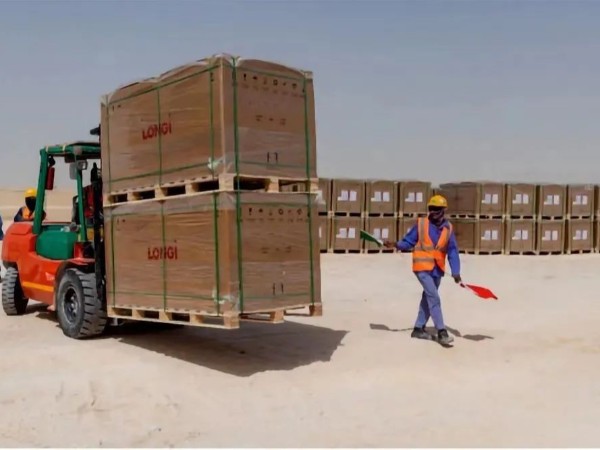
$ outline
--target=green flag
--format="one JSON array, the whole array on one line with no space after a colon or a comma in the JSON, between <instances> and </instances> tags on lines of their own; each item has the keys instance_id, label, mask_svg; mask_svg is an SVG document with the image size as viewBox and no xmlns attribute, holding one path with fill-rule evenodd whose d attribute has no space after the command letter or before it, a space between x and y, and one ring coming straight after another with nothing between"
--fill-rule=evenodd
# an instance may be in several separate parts
<instances>
[{"instance_id":1,"label":"green flag","mask_svg":"<svg viewBox=\"0 0 600 450\"><path fill-rule=\"evenodd\" d=\"M383 246L383 241L370 234L364 230L360 230L360 238L363 240L372 242L376 244L380 247Z\"/></svg>"}]
</instances>

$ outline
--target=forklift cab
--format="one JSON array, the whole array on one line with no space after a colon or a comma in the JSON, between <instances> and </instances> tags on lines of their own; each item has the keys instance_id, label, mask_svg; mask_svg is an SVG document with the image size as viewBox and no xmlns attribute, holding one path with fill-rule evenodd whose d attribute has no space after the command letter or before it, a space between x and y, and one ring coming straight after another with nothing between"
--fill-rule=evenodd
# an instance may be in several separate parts
<instances>
[{"instance_id":1,"label":"forklift cab","mask_svg":"<svg viewBox=\"0 0 600 450\"><path fill-rule=\"evenodd\" d=\"M41 257L52 260L66 260L78 257L88 257L93 256L93 217L94 195L92 195L92 183L100 177L100 169L97 165L100 161L100 147L98 143L78 142L62 146L48 147L40 151L41 157L40 177L38 183L38 198L33 225L33 234L37 236L36 243L36 253ZM46 192L54 189L54 164L60 157L69 165L69 178L76 182L76 194L73 198L71 222L44 222L41 218L41 211L44 205ZM89 168L90 162L94 162L90 176L90 185L83 187L83 175Z\"/></svg>"}]
</instances>

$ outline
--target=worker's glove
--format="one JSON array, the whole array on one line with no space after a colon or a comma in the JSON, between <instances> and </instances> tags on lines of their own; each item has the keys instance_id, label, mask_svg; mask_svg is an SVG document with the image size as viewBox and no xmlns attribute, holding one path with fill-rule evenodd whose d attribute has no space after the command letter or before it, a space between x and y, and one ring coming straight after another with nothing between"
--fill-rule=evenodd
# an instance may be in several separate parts
<instances>
[{"instance_id":1,"label":"worker's glove","mask_svg":"<svg viewBox=\"0 0 600 450\"><path fill-rule=\"evenodd\" d=\"M384 247L387 248L394 248L395 246L395 242L391 242L387 240L386 239L383 243Z\"/></svg>"},{"instance_id":2,"label":"worker's glove","mask_svg":"<svg viewBox=\"0 0 600 450\"><path fill-rule=\"evenodd\" d=\"M455 282L456 283L458 284L462 282L461 276L459 275L454 275L452 276Z\"/></svg>"}]
</instances>

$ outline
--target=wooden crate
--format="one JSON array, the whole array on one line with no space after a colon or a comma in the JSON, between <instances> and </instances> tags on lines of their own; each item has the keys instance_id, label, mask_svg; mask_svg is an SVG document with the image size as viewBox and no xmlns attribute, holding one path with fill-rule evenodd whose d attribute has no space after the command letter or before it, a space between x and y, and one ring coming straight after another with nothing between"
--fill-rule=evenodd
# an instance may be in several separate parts
<instances>
[{"instance_id":1,"label":"wooden crate","mask_svg":"<svg viewBox=\"0 0 600 450\"><path fill-rule=\"evenodd\" d=\"M505 237L504 252L507 254L518 254L522 255L527 254L534 254L536 250L536 223L534 219L508 219L505 224Z\"/></svg>"},{"instance_id":2,"label":"wooden crate","mask_svg":"<svg viewBox=\"0 0 600 450\"><path fill-rule=\"evenodd\" d=\"M537 186L537 195L536 193L537 207L536 212L538 220L545 219L560 219L565 217L567 211L566 204L566 186L555 184L543 184Z\"/></svg>"},{"instance_id":3,"label":"wooden crate","mask_svg":"<svg viewBox=\"0 0 600 450\"><path fill-rule=\"evenodd\" d=\"M460 183L447 183L440 186L441 194L448 200L448 214L451 216L469 218L477 218L481 217L490 218L502 218L504 213L505 205L505 188L502 183L484 182L462 182Z\"/></svg>"},{"instance_id":4,"label":"wooden crate","mask_svg":"<svg viewBox=\"0 0 600 450\"><path fill-rule=\"evenodd\" d=\"M506 202L505 213L507 217L515 219L533 219L537 216L536 207L536 196L537 188L535 184L517 183L511 183L506 185Z\"/></svg>"},{"instance_id":5,"label":"wooden crate","mask_svg":"<svg viewBox=\"0 0 600 450\"><path fill-rule=\"evenodd\" d=\"M397 182L398 202L398 212L400 216L408 216L427 215L427 203L431 194L431 182L408 180Z\"/></svg>"},{"instance_id":6,"label":"wooden crate","mask_svg":"<svg viewBox=\"0 0 600 450\"><path fill-rule=\"evenodd\" d=\"M455 219L451 219L459 250L462 253L475 253L477 249L477 219L472 219L459 218Z\"/></svg>"},{"instance_id":7,"label":"wooden crate","mask_svg":"<svg viewBox=\"0 0 600 450\"><path fill-rule=\"evenodd\" d=\"M397 208L397 192L395 184L393 181L378 180L366 180L365 195L365 214L373 216L394 216Z\"/></svg>"},{"instance_id":8,"label":"wooden crate","mask_svg":"<svg viewBox=\"0 0 600 450\"><path fill-rule=\"evenodd\" d=\"M589 253L593 251L594 247L594 223L592 219L588 218L582 219L570 219L566 222L565 245L565 251L567 254L580 253Z\"/></svg>"},{"instance_id":9,"label":"wooden crate","mask_svg":"<svg viewBox=\"0 0 600 450\"><path fill-rule=\"evenodd\" d=\"M564 253L565 227L565 220L542 220L537 222L536 223L536 253L541 254L560 254Z\"/></svg>"},{"instance_id":10,"label":"wooden crate","mask_svg":"<svg viewBox=\"0 0 600 450\"><path fill-rule=\"evenodd\" d=\"M105 96L101 106L101 132L103 169L105 193L114 193L143 187L176 184L186 180L210 179L221 173L298 178L316 178L316 144L313 81L311 73L266 61L234 58L228 55L218 55L175 68L159 76L124 86Z\"/></svg>"},{"instance_id":11,"label":"wooden crate","mask_svg":"<svg viewBox=\"0 0 600 450\"><path fill-rule=\"evenodd\" d=\"M357 216L361 215L364 209L365 185L364 181L360 180L346 179L333 179L331 187L331 208L334 215L353 215Z\"/></svg>"},{"instance_id":12,"label":"wooden crate","mask_svg":"<svg viewBox=\"0 0 600 450\"><path fill-rule=\"evenodd\" d=\"M360 238L360 231L363 227L363 220L361 217L346 216L342 217L332 217L331 242L331 250L335 253L360 253L362 246L362 242Z\"/></svg>"},{"instance_id":13,"label":"wooden crate","mask_svg":"<svg viewBox=\"0 0 600 450\"><path fill-rule=\"evenodd\" d=\"M402 239L410 230L414 226L417 224L417 217L400 217L398 220L398 240Z\"/></svg>"},{"instance_id":14,"label":"wooden crate","mask_svg":"<svg viewBox=\"0 0 600 450\"><path fill-rule=\"evenodd\" d=\"M391 242L396 242L397 238L397 228L396 219L393 217L367 217L365 220L365 228L367 232L384 241L387 240ZM363 242L365 252L370 253L393 252L393 249L387 249L381 248L374 243L366 241Z\"/></svg>"},{"instance_id":15,"label":"wooden crate","mask_svg":"<svg viewBox=\"0 0 600 450\"><path fill-rule=\"evenodd\" d=\"M217 316L226 320L221 326L234 327L235 317L321 304L318 224L314 199L309 216L308 194L272 194L243 192L207 194L123 204L105 209L105 223L107 274L107 303L114 316L122 316L128 311L149 320L175 320L172 315L184 316L194 324L206 323L205 319Z\"/></svg>"},{"instance_id":16,"label":"wooden crate","mask_svg":"<svg viewBox=\"0 0 600 450\"><path fill-rule=\"evenodd\" d=\"M502 254L504 251L504 221L501 219L480 219L477 223L476 254Z\"/></svg>"},{"instance_id":17,"label":"wooden crate","mask_svg":"<svg viewBox=\"0 0 600 450\"><path fill-rule=\"evenodd\" d=\"M574 185L572 184L567 186L567 216L570 218L589 218L594 216L595 198L595 187L592 185Z\"/></svg>"}]
</instances>

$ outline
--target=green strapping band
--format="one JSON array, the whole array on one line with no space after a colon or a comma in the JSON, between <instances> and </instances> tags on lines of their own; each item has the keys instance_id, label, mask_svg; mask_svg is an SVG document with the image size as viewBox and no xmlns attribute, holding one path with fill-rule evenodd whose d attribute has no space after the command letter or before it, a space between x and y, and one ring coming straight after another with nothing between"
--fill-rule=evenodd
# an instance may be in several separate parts
<instances>
[{"instance_id":1,"label":"green strapping band","mask_svg":"<svg viewBox=\"0 0 600 450\"><path fill-rule=\"evenodd\" d=\"M158 140L159 166L159 179L158 181L159 185L162 184L162 171L163 167L162 154L162 133L158 132ZM156 94L157 92L157 104L158 118L158 122L159 128L161 123L161 114L160 93L160 89L157 89Z\"/></svg>"},{"instance_id":2,"label":"green strapping band","mask_svg":"<svg viewBox=\"0 0 600 450\"><path fill-rule=\"evenodd\" d=\"M311 304L314 304L315 300L314 283L314 277L313 273L314 269L313 256L313 244L312 225L313 221L311 204L310 179L310 142L308 118L309 113L308 108L307 89L306 76L303 83L304 103L305 140L306 158L306 173L307 183L309 183L307 192L308 208L309 245L310 249L309 251L310 263L310 282Z\"/></svg>"},{"instance_id":3,"label":"green strapping band","mask_svg":"<svg viewBox=\"0 0 600 450\"><path fill-rule=\"evenodd\" d=\"M167 308L167 288L166 265L166 258L162 258L162 267L163 289L163 309L166 310ZM164 249L166 246L166 233L165 226L164 207L164 203L160 202L161 207L160 211L161 215L161 223L162 245Z\"/></svg>"},{"instance_id":4,"label":"green strapping band","mask_svg":"<svg viewBox=\"0 0 600 450\"><path fill-rule=\"evenodd\" d=\"M115 252L114 229L114 216L111 211L111 218L110 216L111 226L111 247L112 279L112 290L114 291L113 300L113 306L117 305L116 304L116 281L115 258Z\"/></svg>"},{"instance_id":5,"label":"green strapping band","mask_svg":"<svg viewBox=\"0 0 600 450\"><path fill-rule=\"evenodd\" d=\"M242 259L242 249L241 216L241 199L239 187L239 178L238 181L238 186L234 186L236 194L236 224L237 246L237 257L239 285L239 300L240 304L239 309L242 313L244 309L243 276ZM233 59L232 64L233 101L233 113L234 145L235 169L236 177L239 177L239 144L238 121L237 94L237 80L236 63Z\"/></svg>"},{"instance_id":6,"label":"green strapping band","mask_svg":"<svg viewBox=\"0 0 600 450\"><path fill-rule=\"evenodd\" d=\"M216 295L217 315L220 315L220 272L219 249L218 218L218 206L217 208L218 193L212 193L213 207L213 229L214 239L215 261L215 277L216 287L215 291ZM210 116L210 137L211 161L214 161L215 154L214 141L214 125L213 102L213 75L211 71L209 78Z\"/></svg>"}]
</instances>

